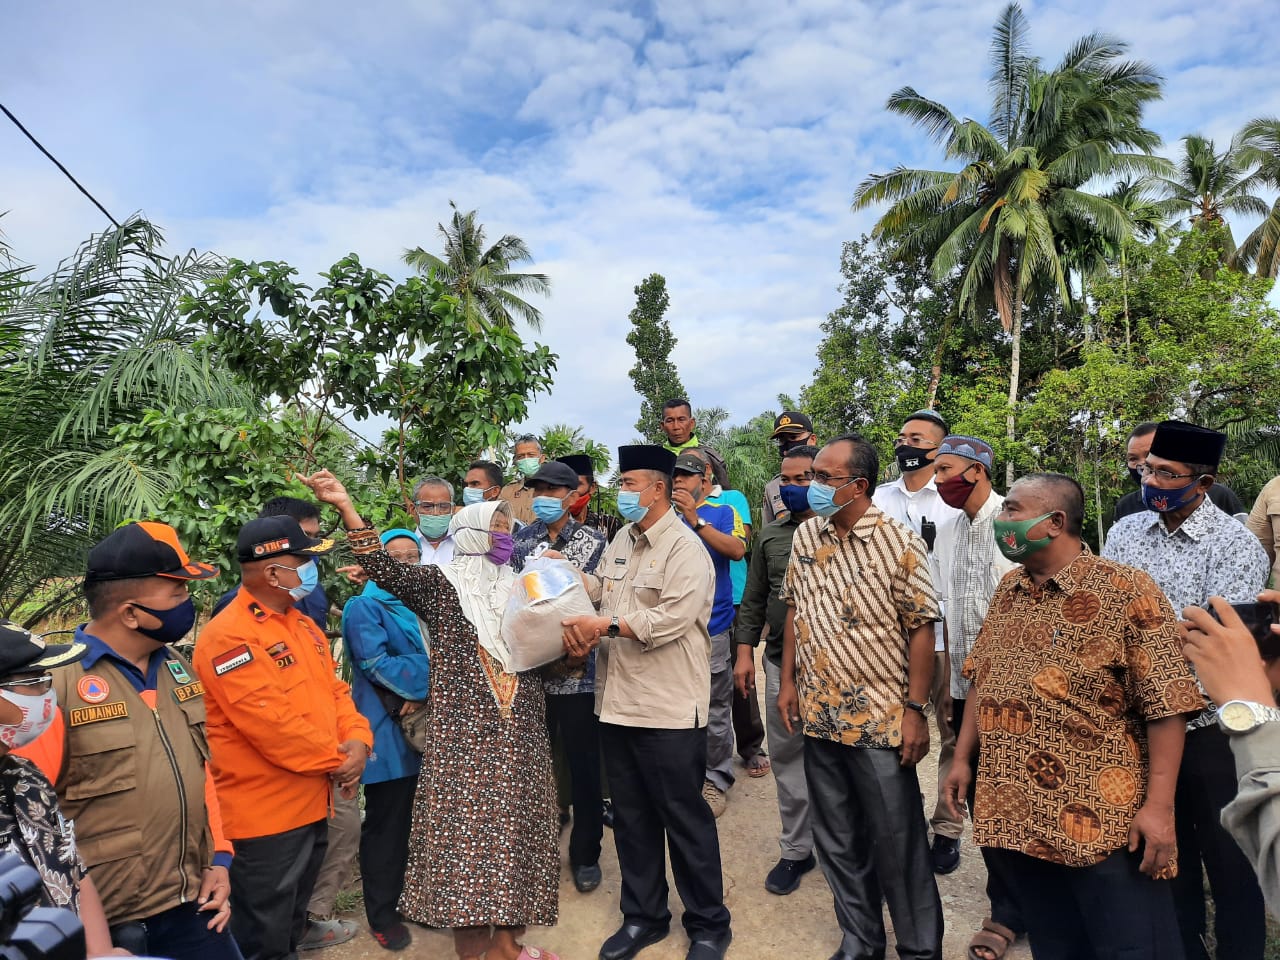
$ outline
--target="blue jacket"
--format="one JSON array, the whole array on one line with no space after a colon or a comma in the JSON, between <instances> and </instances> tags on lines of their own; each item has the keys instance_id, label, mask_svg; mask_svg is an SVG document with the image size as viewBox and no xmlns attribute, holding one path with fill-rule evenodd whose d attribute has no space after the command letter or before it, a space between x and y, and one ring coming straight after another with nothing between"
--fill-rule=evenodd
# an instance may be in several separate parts
<instances>
[{"instance_id":1,"label":"blue jacket","mask_svg":"<svg viewBox=\"0 0 1280 960\"><path fill-rule=\"evenodd\" d=\"M422 757L407 744L396 720L388 715L371 683L376 683L408 700L425 701L429 693L429 661L415 615L396 598L369 582L360 595L351 598L343 608L342 635L352 669L351 691L356 707L369 721L374 735L374 746L362 776L362 782L368 784L418 775Z\"/></svg>"}]
</instances>

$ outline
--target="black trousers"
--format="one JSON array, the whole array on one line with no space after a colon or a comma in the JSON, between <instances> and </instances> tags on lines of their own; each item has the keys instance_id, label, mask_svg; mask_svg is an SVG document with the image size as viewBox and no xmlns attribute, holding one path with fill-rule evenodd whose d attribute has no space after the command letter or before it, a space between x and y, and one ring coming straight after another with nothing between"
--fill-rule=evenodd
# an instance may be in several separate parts
<instances>
[{"instance_id":1,"label":"black trousers","mask_svg":"<svg viewBox=\"0 0 1280 960\"><path fill-rule=\"evenodd\" d=\"M1138 871L1142 854L1119 850L1091 867L1072 867L1037 859L1015 851L991 848L988 868L997 871L1018 900L1035 960L1180 960L1184 957L1174 914L1171 882L1154 880Z\"/></svg>"},{"instance_id":2,"label":"black trousers","mask_svg":"<svg viewBox=\"0 0 1280 960\"><path fill-rule=\"evenodd\" d=\"M656 729L628 727L602 722L598 723L614 807L614 837L622 879L620 908L627 922L664 924L670 921L664 845L670 849L672 873L684 906L683 923L690 939L716 938L729 931L730 915L724 904L720 851L715 818L702 797L706 760L706 729Z\"/></svg>"},{"instance_id":3,"label":"black trousers","mask_svg":"<svg viewBox=\"0 0 1280 960\"><path fill-rule=\"evenodd\" d=\"M998 870L993 870L989 861L990 848L979 847L987 868L987 879L986 890L989 902L991 919L1018 934L1025 933L1026 927L1016 900L1007 888ZM955 735L959 737L967 702L963 699L953 699L950 722ZM967 796L968 807L971 815L974 808L979 754L975 749L971 764L972 775Z\"/></svg>"},{"instance_id":4,"label":"black trousers","mask_svg":"<svg viewBox=\"0 0 1280 960\"><path fill-rule=\"evenodd\" d=\"M1187 960L1205 960L1209 957L1202 938L1207 928L1203 876L1207 873L1215 907L1216 956L1222 960L1261 960L1265 946L1265 903L1250 862L1220 822L1221 810L1236 796L1237 782L1234 760L1226 735L1216 725L1187 733L1176 789L1175 802L1179 871L1173 883L1176 913Z\"/></svg>"},{"instance_id":5,"label":"black trousers","mask_svg":"<svg viewBox=\"0 0 1280 960\"><path fill-rule=\"evenodd\" d=\"M573 817L569 846L570 866L575 867L595 865L599 860L603 830L603 800L601 788L598 721L594 711L594 692L573 694L550 694L546 696L546 714L549 733L553 739L558 733L569 775Z\"/></svg>"},{"instance_id":6,"label":"black trousers","mask_svg":"<svg viewBox=\"0 0 1280 960\"><path fill-rule=\"evenodd\" d=\"M295 960L297 944L306 931L307 908L327 847L327 820L322 820L278 834L254 838L233 840L235 854L230 871L232 915L230 928L246 960Z\"/></svg>"},{"instance_id":7,"label":"black trousers","mask_svg":"<svg viewBox=\"0 0 1280 960\"><path fill-rule=\"evenodd\" d=\"M365 817L361 827L359 854L364 905L369 926L376 931L384 931L400 920L397 905L401 895L406 871L413 804L418 778L411 776L364 785Z\"/></svg>"},{"instance_id":8,"label":"black trousers","mask_svg":"<svg viewBox=\"0 0 1280 960\"><path fill-rule=\"evenodd\" d=\"M887 948L881 901L887 902L895 932L898 956L904 960L942 960L943 920L941 905L929 854L928 831L915 767L903 767L897 750L860 748L806 736L804 742L804 765L810 800L810 815L815 851L833 894L836 917L843 935L841 949L855 960L883 960Z\"/></svg>"},{"instance_id":9,"label":"black trousers","mask_svg":"<svg viewBox=\"0 0 1280 960\"><path fill-rule=\"evenodd\" d=\"M761 753L765 737L765 729L760 712L758 700L755 695L742 696L735 685L732 692L731 707L732 725L738 754L744 763ZM731 642L729 657L729 668L731 672L736 660L737 646ZM739 607L735 606L735 617Z\"/></svg>"}]
</instances>

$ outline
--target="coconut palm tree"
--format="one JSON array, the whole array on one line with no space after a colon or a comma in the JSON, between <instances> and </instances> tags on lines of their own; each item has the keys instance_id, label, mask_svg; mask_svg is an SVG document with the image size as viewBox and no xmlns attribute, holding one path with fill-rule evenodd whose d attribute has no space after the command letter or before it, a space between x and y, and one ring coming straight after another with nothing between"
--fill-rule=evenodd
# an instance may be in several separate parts
<instances>
[{"instance_id":1,"label":"coconut palm tree","mask_svg":"<svg viewBox=\"0 0 1280 960\"><path fill-rule=\"evenodd\" d=\"M1239 134L1240 159L1246 166L1255 168L1250 178L1252 183L1280 190L1280 118L1259 118L1248 123ZM1262 221L1241 243L1231 259L1232 265L1247 268L1253 264L1258 276L1275 278L1280 270L1280 199L1276 199Z\"/></svg>"},{"instance_id":2,"label":"coconut palm tree","mask_svg":"<svg viewBox=\"0 0 1280 960\"><path fill-rule=\"evenodd\" d=\"M853 206L856 211L888 200L892 205L874 227L873 234L895 244L900 256L927 256L936 277L960 273L959 305L972 315L982 302L993 302L1012 343L1006 433L1013 440L1019 386L1024 300L1038 283L1055 289L1062 304L1069 301L1059 233L1069 221L1117 244L1132 231L1132 220L1120 204L1084 189L1101 178L1164 172L1166 163L1151 155L1160 138L1140 124L1143 105L1159 96L1162 80L1147 63L1123 59L1128 45L1097 33L1077 40L1054 69L1046 71L1028 51L1028 25L1019 5L1010 3L997 19L991 49L991 108L988 123L959 118L945 106L906 86L890 96L886 108L913 121L943 147L947 159L961 162L959 170L898 169L866 178L856 190Z\"/></svg>"},{"instance_id":3,"label":"coconut palm tree","mask_svg":"<svg viewBox=\"0 0 1280 960\"><path fill-rule=\"evenodd\" d=\"M459 297L465 318L477 329L489 326L512 328L517 318L524 320L535 332L541 329L542 313L522 297L529 294L550 295L550 281L545 274L514 272L511 267L533 260L528 245L519 237L508 233L486 249L484 226L477 222L475 210L463 213L451 199L450 204L453 213L448 225L438 223L438 230L444 241L443 257L428 252L421 247L406 250L402 260L423 275L432 272Z\"/></svg>"},{"instance_id":4,"label":"coconut palm tree","mask_svg":"<svg viewBox=\"0 0 1280 960\"><path fill-rule=\"evenodd\" d=\"M1269 213L1266 203L1252 192L1256 184L1249 171L1240 137L1234 138L1226 150L1218 153L1214 141L1196 133L1182 138L1183 151L1172 174L1159 179L1172 209L1186 216L1192 229L1222 228L1218 235L1224 239L1220 258L1225 264L1235 251L1234 239L1225 214L1232 213L1264 217Z\"/></svg>"}]
</instances>

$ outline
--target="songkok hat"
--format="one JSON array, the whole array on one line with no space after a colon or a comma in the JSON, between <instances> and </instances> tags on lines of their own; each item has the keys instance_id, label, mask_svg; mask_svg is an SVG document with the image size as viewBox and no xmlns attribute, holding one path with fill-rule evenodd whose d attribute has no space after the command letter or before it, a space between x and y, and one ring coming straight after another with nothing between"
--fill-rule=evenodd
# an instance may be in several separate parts
<instances>
[{"instance_id":1,"label":"songkok hat","mask_svg":"<svg viewBox=\"0 0 1280 960\"><path fill-rule=\"evenodd\" d=\"M676 455L661 445L622 445L618 450L619 472L623 473L633 470L651 470L670 475L675 465Z\"/></svg>"},{"instance_id":2,"label":"songkok hat","mask_svg":"<svg viewBox=\"0 0 1280 960\"><path fill-rule=\"evenodd\" d=\"M594 481L594 463L591 457L585 454L571 454L556 458L558 462L568 465L579 476L585 476Z\"/></svg>"},{"instance_id":3,"label":"songkok hat","mask_svg":"<svg viewBox=\"0 0 1280 960\"><path fill-rule=\"evenodd\" d=\"M1159 423L1153 437L1149 454L1164 459L1181 463L1202 464L1217 467L1220 462L1227 438L1225 434L1196 425L1176 420L1167 420Z\"/></svg>"},{"instance_id":4,"label":"songkok hat","mask_svg":"<svg viewBox=\"0 0 1280 960\"><path fill-rule=\"evenodd\" d=\"M952 454L983 464L989 473L993 470L994 453L992 447L984 441L973 437L961 435L948 435L937 448L937 455Z\"/></svg>"}]
</instances>

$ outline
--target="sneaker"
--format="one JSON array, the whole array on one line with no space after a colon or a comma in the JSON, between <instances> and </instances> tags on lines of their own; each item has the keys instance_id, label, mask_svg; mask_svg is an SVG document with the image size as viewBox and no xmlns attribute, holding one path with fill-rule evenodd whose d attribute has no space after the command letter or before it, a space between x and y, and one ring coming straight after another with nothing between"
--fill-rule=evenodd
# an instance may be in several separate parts
<instances>
[{"instance_id":1,"label":"sneaker","mask_svg":"<svg viewBox=\"0 0 1280 960\"><path fill-rule=\"evenodd\" d=\"M357 931L357 926L355 922L338 919L319 919L309 918L305 934L296 946L299 951L316 950L345 943L353 939Z\"/></svg>"},{"instance_id":2,"label":"sneaker","mask_svg":"<svg viewBox=\"0 0 1280 960\"><path fill-rule=\"evenodd\" d=\"M958 868L960 860L960 850L961 840L957 838L949 838L935 833L931 846L930 853L933 869L936 874L943 875L949 874Z\"/></svg>"},{"instance_id":3,"label":"sneaker","mask_svg":"<svg viewBox=\"0 0 1280 960\"><path fill-rule=\"evenodd\" d=\"M704 782L702 797L707 804L713 815L717 819L724 813L727 806L727 793L719 788L709 780Z\"/></svg>"},{"instance_id":4,"label":"sneaker","mask_svg":"<svg viewBox=\"0 0 1280 960\"><path fill-rule=\"evenodd\" d=\"M788 895L797 889L804 874L814 869L816 862L815 855L811 854L802 860L781 858L767 876L765 882L765 888L768 892L782 896Z\"/></svg>"},{"instance_id":5,"label":"sneaker","mask_svg":"<svg viewBox=\"0 0 1280 960\"><path fill-rule=\"evenodd\" d=\"M407 947L412 940L409 932L403 923L397 922L383 930L376 930L370 927L370 933L375 940L382 948L393 951L398 951Z\"/></svg>"}]
</instances>

